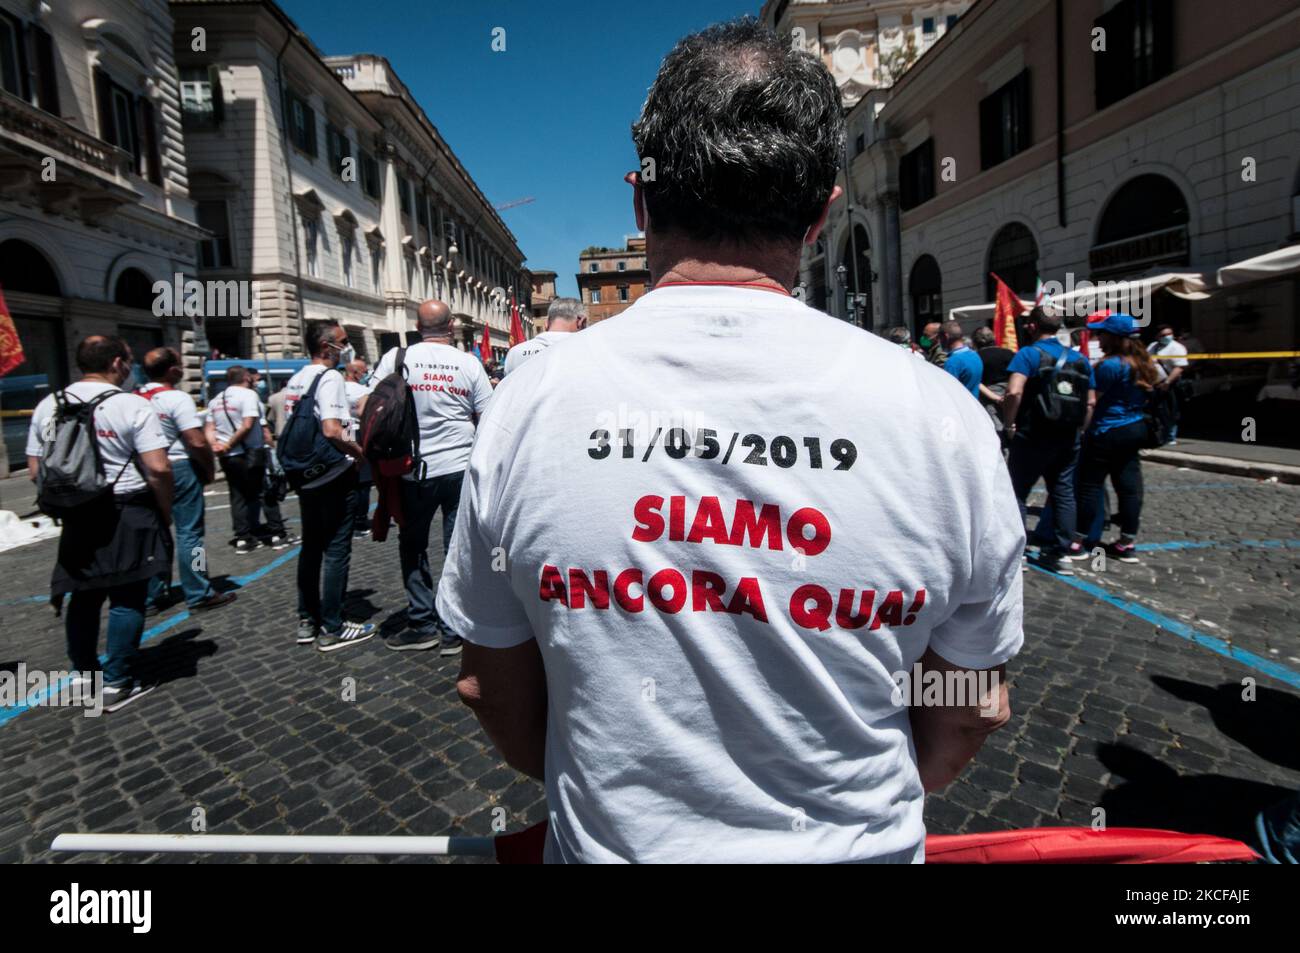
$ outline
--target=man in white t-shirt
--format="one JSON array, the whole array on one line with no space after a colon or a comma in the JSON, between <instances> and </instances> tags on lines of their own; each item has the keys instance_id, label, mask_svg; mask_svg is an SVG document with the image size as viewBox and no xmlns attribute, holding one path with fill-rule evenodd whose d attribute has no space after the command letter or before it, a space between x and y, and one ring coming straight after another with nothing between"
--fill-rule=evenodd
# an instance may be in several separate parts
<instances>
[{"instance_id":1,"label":"man in white t-shirt","mask_svg":"<svg viewBox=\"0 0 1300 953\"><path fill-rule=\"evenodd\" d=\"M446 303L430 299L420 305L416 318L421 341L405 349L404 364L418 419L420 460L413 471L402 479L401 502L403 517L399 532L400 559L408 601L406 628L387 637L385 643L393 651L439 649L440 654L450 656L461 652L460 636L443 625L436 610L434 583L428 557L429 537L434 516L441 509L444 554L454 529L464 475L478 419L494 392L480 360L452 345L454 320ZM397 347L384 354L377 368L375 377L381 381L396 370Z\"/></svg>"},{"instance_id":2,"label":"man in white t-shirt","mask_svg":"<svg viewBox=\"0 0 1300 953\"><path fill-rule=\"evenodd\" d=\"M508 763L545 781L550 821L545 855L551 861L917 861L924 857L923 792L948 784L1007 715L1005 688L992 678L1021 645L1023 527L989 417L951 376L871 334L793 300L801 244L814 242L839 191L834 183L845 134L838 89L823 64L752 21L735 21L686 39L670 52L633 130L638 153L674 171L650 181L630 172L637 225L645 230L653 289L615 319L597 324L505 380L484 417L466 474L463 502L439 592L438 611L466 638L458 689Z\"/></svg>"},{"instance_id":3,"label":"man in white t-shirt","mask_svg":"<svg viewBox=\"0 0 1300 953\"><path fill-rule=\"evenodd\" d=\"M289 421L281 438L282 453L291 446L301 423L295 419L300 404L310 396L314 404L311 423L342 454L336 463L298 489L302 527L302 548L298 563L298 644L315 644L318 651L330 652L358 645L374 636L375 624L344 620L342 612L347 589L355 517L357 470L363 455L352 434L352 418L343 377L336 367L350 363L355 353L348 341L346 330L335 322L309 322L305 342L311 363L295 373L285 385L285 411Z\"/></svg>"},{"instance_id":4,"label":"man in white t-shirt","mask_svg":"<svg viewBox=\"0 0 1300 953\"><path fill-rule=\"evenodd\" d=\"M1160 360L1156 363L1168 373L1156 385L1161 391L1167 391L1185 374L1190 363L1185 357L1189 352L1187 347L1175 338L1174 328L1168 324L1158 328L1157 339L1148 346L1148 353L1154 357L1171 358L1167 360ZM1177 431L1177 415L1171 429L1168 444L1176 444ZM1179 417L1181 413L1181 405L1176 403L1176 413Z\"/></svg>"},{"instance_id":5,"label":"man in white t-shirt","mask_svg":"<svg viewBox=\"0 0 1300 953\"><path fill-rule=\"evenodd\" d=\"M346 395L351 416L351 432L354 440L360 432L360 421L371 389L365 382L368 375L368 366L363 359L355 359L347 364L344 370ZM358 474L354 520L354 536L359 539L369 535L369 523L370 497L373 481L369 462L363 457Z\"/></svg>"},{"instance_id":6,"label":"man in white t-shirt","mask_svg":"<svg viewBox=\"0 0 1300 953\"><path fill-rule=\"evenodd\" d=\"M124 341L116 337L93 335L79 343L75 359L83 379L42 400L33 411L26 447L29 476L40 485L39 473L47 437L52 439L58 403L97 402L92 413L103 474L113 487L111 499L84 504L64 516L57 561L51 580L51 594L58 600L71 592L65 618L67 644L73 669L85 676L100 669L97 650L101 608L106 599L110 606L103 677L102 706L112 712L150 691L134 670L143 628L149 580L169 565L173 551L168 527L171 518L172 476L167 452L168 440L149 401L121 389L132 377L133 355Z\"/></svg>"},{"instance_id":7,"label":"man in white t-shirt","mask_svg":"<svg viewBox=\"0 0 1300 953\"><path fill-rule=\"evenodd\" d=\"M553 346L566 340L567 336L583 329L587 325L588 317L585 305L577 298L561 297L553 300L549 306L545 330L534 338L519 343L510 348L505 358L504 375L516 370L527 360L545 352Z\"/></svg>"},{"instance_id":8,"label":"man in white t-shirt","mask_svg":"<svg viewBox=\"0 0 1300 953\"><path fill-rule=\"evenodd\" d=\"M266 462L266 451L262 422L262 409L256 393L247 385L250 377L248 369L237 364L227 370L225 388L209 403L205 433L226 477L234 534L233 543L237 554L247 554L257 549L260 543L256 534L255 507L262 494Z\"/></svg>"},{"instance_id":9,"label":"man in white t-shirt","mask_svg":"<svg viewBox=\"0 0 1300 953\"><path fill-rule=\"evenodd\" d=\"M250 367L247 385L257 398L259 410L259 425L261 429L265 463L262 483L258 493L250 504L250 521L259 543L275 550L283 550L301 541L288 531L280 506L285 494L285 488L282 481L271 478L275 464L275 436L269 423L267 402L263 399L267 389L257 368Z\"/></svg>"},{"instance_id":10,"label":"man in white t-shirt","mask_svg":"<svg viewBox=\"0 0 1300 953\"><path fill-rule=\"evenodd\" d=\"M227 605L235 600L235 593L220 593L212 586L206 571L204 486L212 482L215 468L214 456L207 442L194 400L176 386L184 378L180 354L174 348L160 347L147 352L142 365L148 384L136 391L153 405L163 431L169 442L167 454L172 470L174 487L172 509L176 548L176 559L183 596L190 611L205 611ZM166 601L170 572L164 572L150 580L149 602L151 610L161 609Z\"/></svg>"}]
</instances>

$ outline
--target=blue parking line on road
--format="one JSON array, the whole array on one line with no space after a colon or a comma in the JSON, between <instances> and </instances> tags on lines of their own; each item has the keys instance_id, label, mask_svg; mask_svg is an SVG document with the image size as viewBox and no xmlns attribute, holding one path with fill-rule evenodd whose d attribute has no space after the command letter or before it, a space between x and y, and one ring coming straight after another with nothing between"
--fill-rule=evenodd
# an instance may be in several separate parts
<instances>
[{"instance_id":1,"label":"blue parking line on road","mask_svg":"<svg viewBox=\"0 0 1300 953\"><path fill-rule=\"evenodd\" d=\"M1221 638L1203 633L1187 625L1140 604L1111 594L1101 587L1074 577L1060 575L1030 563L1030 568L1082 591L1172 634L1231 659L1300 690L1300 673L1276 662L1232 645Z\"/></svg>"},{"instance_id":2,"label":"blue parking line on road","mask_svg":"<svg viewBox=\"0 0 1300 953\"><path fill-rule=\"evenodd\" d=\"M1170 551L1215 548L1231 548L1235 547L1277 549L1293 549L1300 548L1300 540L1292 539L1282 539L1278 540L1246 540L1224 541L1173 541L1161 543L1136 543L1136 549L1140 551Z\"/></svg>"},{"instance_id":3,"label":"blue parking line on road","mask_svg":"<svg viewBox=\"0 0 1300 953\"><path fill-rule=\"evenodd\" d=\"M37 707L52 695L57 695L65 685L71 681L70 676L26 699L21 703L12 707L0 708L0 726L4 725L32 707ZM297 557L301 551L301 546L291 549L266 565L247 575L230 578L242 589L265 576L275 569ZM141 639L142 644L190 619L192 614L186 609L158 623L143 632ZM31 597L35 602L49 597ZM101 656L99 661L104 662L105 658Z\"/></svg>"}]
</instances>

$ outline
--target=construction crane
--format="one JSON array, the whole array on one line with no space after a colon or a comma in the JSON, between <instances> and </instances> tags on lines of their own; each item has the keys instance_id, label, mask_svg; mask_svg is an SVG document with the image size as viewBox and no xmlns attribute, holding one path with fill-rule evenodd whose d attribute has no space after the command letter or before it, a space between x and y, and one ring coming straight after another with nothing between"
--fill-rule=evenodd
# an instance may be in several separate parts
<instances>
[{"instance_id":1,"label":"construction crane","mask_svg":"<svg viewBox=\"0 0 1300 953\"><path fill-rule=\"evenodd\" d=\"M515 207L529 204L535 201L535 197L529 196L495 205L495 210L499 212Z\"/></svg>"}]
</instances>

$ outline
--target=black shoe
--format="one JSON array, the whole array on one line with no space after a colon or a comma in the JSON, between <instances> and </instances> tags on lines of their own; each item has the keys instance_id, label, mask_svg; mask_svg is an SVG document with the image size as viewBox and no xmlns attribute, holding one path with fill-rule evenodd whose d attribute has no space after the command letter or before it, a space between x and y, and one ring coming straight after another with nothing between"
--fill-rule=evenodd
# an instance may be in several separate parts
<instances>
[{"instance_id":1,"label":"black shoe","mask_svg":"<svg viewBox=\"0 0 1300 953\"><path fill-rule=\"evenodd\" d=\"M155 684L145 685L137 681L124 685L115 687L105 685L101 694L102 707L104 712L115 712L125 707L157 688Z\"/></svg>"},{"instance_id":2,"label":"black shoe","mask_svg":"<svg viewBox=\"0 0 1300 953\"><path fill-rule=\"evenodd\" d=\"M439 656L449 657L461 654L462 650L463 640L458 636L449 633L445 633L440 640Z\"/></svg>"},{"instance_id":3,"label":"black shoe","mask_svg":"<svg viewBox=\"0 0 1300 953\"><path fill-rule=\"evenodd\" d=\"M436 648L440 642L440 635L436 632L422 635L410 629L406 629L388 636L384 640L386 647L395 651L422 651Z\"/></svg>"},{"instance_id":4,"label":"black shoe","mask_svg":"<svg viewBox=\"0 0 1300 953\"><path fill-rule=\"evenodd\" d=\"M1137 564L1139 560L1134 544L1121 544L1116 542L1107 545L1105 548L1106 554L1113 559L1124 563Z\"/></svg>"},{"instance_id":5,"label":"black shoe","mask_svg":"<svg viewBox=\"0 0 1300 953\"><path fill-rule=\"evenodd\" d=\"M195 604L189 607L191 612L201 612L216 609L228 605L237 599L237 594L233 592L226 592L222 593L214 593L206 597Z\"/></svg>"},{"instance_id":6,"label":"black shoe","mask_svg":"<svg viewBox=\"0 0 1300 953\"><path fill-rule=\"evenodd\" d=\"M286 532L285 534L271 536L266 543L270 548L277 551L285 549L301 542L300 538Z\"/></svg>"},{"instance_id":7,"label":"black shoe","mask_svg":"<svg viewBox=\"0 0 1300 953\"><path fill-rule=\"evenodd\" d=\"M251 553L260 547L260 542L256 540L237 540L234 546L235 554L242 555Z\"/></svg>"}]
</instances>

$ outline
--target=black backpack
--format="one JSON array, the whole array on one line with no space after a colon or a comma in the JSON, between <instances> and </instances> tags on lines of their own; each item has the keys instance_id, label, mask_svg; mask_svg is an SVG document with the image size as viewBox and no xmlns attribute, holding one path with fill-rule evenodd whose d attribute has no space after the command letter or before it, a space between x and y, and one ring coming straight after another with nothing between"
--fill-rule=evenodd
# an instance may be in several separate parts
<instances>
[{"instance_id":1,"label":"black backpack","mask_svg":"<svg viewBox=\"0 0 1300 953\"><path fill-rule=\"evenodd\" d=\"M1156 449L1168 443L1177 421L1177 403L1171 389L1153 388L1147 398L1147 403L1144 409L1144 421L1146 425L1146 438L1144 442L1144 449Z\"/></svg>"},{"instance_id":2,"label":"black backpack","mask_svg":"<svg viewBox=\"0 0 1300 953\"><path fill-rule=\"evenodd\" d=\"M1040 363L1036 378L1038 385L1031 406L1033 431L1067 431L1080 428L1086 418L1090 385L1089 365L1083 356L1063 347L1060 357L1054 360L1045 350L1039 349Z\"/></svg>"},{"instance_id":3,"label":"black backpack","mask_svg":"<svg viewBox=\"0 0 1300 953\"><path fill-rule=\"evenodd\" d=\"M403 347L396 352L394 370L376 385L367 398L363 411L358 442L377 473L386 476L400 476L411 472L420 460L419 441L419 427L412 391L407 380L407 372L404 360L407 348Z\"/></svg>"},{"instance_id":4,"label":"black backpack","mask_svg":"<svg viewBox=\"0 0 1300 953\"><path fill-rule=\"evenodd\" d=\"M297 490L335 468L346 456L323 434L320 422L315 416L316 390L325 374L330 373L328 369L318 375L296 404L279 441L278 457L290 487Z\"/></svg>"},{"instance_id":5,"label":"black backpack","mask_svg":"<svg viewBox=\"0 0 1300 953\"><path fill-rule=\"evenodd\" d=\"M82 507L111 498L115 485L135 457L134 451L111 482L106 477L93 417L95 409L108 398L124 392L116 388L102 392L89 401L70 400L66 391L55 392L56 407L41 436L42 452L37 473L37 503L40 510L48 515L63 518Z\"/></svg>"}]
</instances>

